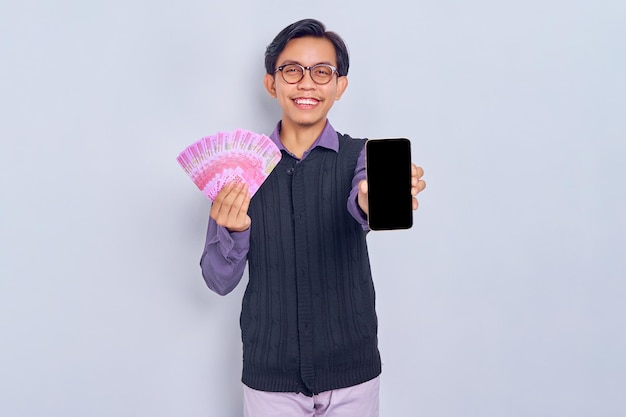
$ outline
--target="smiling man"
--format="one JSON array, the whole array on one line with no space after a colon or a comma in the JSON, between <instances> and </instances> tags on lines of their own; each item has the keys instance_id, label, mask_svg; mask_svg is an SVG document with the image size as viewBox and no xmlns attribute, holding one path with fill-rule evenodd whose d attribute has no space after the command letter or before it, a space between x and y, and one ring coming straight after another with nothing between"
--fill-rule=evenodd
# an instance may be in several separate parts
<instances>
[{"instance_id":1,"label":"smiling man","mask_svg":"<svg viewBox=\"0 0 626 417\"><path fill-rule=\"evenodd\" d=\"M283 111L280 138L283 146L299 158L310 148L327 124L327 115L336 100L340 99L348 85L347 72L347 62L342 62L342 68L338 69L334 41L339 49L346 47L338 37L330 35L327 37L301 37L290 40L278 56L269 52L266 57L267 73L264 79L265 86L270 95L277 99Z\"/></svg>"},{"instance_id":2,"label":"smiling man","mask_svg":"<svg viewBox=\"0 0 626 417\"><path fill-rule=\"evenodd\" d=\"M229 293L240 282L247 262L249 269L249 281L244 295L240 322L243 346L244 415L248 417L286 416L378 417L381 362L377 344L377 321L375 309L375 295L366 242L367 226L367 188L365 178L364 140L336 132L327 119L328 112L347 89L349 61L347 48L339 35L327 31L321 22L306 18L283 29L266 49L264 84L269 94L277 100L282 110L282 118L270 136L282 152L282 159L251 200L246 184L230 184L220 191L211 208L205 248L201 260L202 273L209 288L221 295ZM425 186L422 168L412 166L413 210L418 206L416 196Z\"/></svg>"}]
</instances>

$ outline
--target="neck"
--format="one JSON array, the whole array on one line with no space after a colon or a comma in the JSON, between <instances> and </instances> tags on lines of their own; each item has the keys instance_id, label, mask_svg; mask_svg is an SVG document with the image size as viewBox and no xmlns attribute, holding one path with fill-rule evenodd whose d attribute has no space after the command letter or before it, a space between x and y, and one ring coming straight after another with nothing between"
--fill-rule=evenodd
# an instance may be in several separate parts
<instances>
[{"instance_id":1,"label":"neck","mask_svg":"<svg viewBox=\"0 0 626 417\"><path fill-rule=\"evenodd\" d=\"M295 125L283 122L281 123L280 139L284 147L298 158L302 158L303 154L312 146L321 134L326 124L326 119L324 122L319 124L309 126Z\"/></svg>"}]
</instances>

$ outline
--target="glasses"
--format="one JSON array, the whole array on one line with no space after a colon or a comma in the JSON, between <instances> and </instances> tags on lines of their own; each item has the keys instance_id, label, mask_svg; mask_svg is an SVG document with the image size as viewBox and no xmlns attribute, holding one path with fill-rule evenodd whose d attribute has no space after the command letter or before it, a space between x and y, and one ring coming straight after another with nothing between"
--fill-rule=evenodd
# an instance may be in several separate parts
<instances>
[{"instance_id":1,"label":"glasses","mask_svg":"<svg viewBox=\"0 0 626 417\"><path fill-rule=\"evenodd\" d=\"M309 70L312 80L317 84L323 85L331 81L335 73L337 73L337 68L326 64L319 64L307 67L297 64L286 64L278 67L274 72L281 72L284 81L290 84L294 84L300 82L304 77L306 70Z\"/></svg>"}]
</instances>

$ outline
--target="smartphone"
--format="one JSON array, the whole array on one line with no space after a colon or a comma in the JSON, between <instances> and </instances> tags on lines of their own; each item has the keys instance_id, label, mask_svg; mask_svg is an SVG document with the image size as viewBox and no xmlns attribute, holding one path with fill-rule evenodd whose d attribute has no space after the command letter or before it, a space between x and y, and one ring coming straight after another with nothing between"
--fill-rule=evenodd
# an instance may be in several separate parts
<instances>
[{"instance_id":1,"label":"smartphone","mask_svg":"<svg viewBox=\"0 0 626 417\"><path fill-rule=\"evenodd\" d=\"M368 222L371 230L386 230L407 229L412 227L413 219L411 188L411 150L410 141L405 138L390 138L388 139L369 139L366 143L366 175L368 187Z\"/></svg>"}]
</instances>

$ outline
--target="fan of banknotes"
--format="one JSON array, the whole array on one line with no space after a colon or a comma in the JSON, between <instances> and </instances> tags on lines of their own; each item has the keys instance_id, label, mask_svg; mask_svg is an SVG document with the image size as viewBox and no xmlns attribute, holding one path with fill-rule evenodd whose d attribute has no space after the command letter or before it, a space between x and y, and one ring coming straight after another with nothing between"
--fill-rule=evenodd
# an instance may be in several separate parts
<instances>
[{"instance_id":1,"label":"fan of banknotes","mask_svg":"<svg viewBox=\"0 0 626 417\"><path fill-rule=\"evenodd\" d=\"M177 157L177 161L200 190L212 201L223 186L231 182L246 182L249 186L249 192L252 197L280 160L282 154L272 140L267 136L242 129L237 129L230 132L219 132L214 135L205 137L195 142L182 151Z\"/></svg>"}]
</instances>

